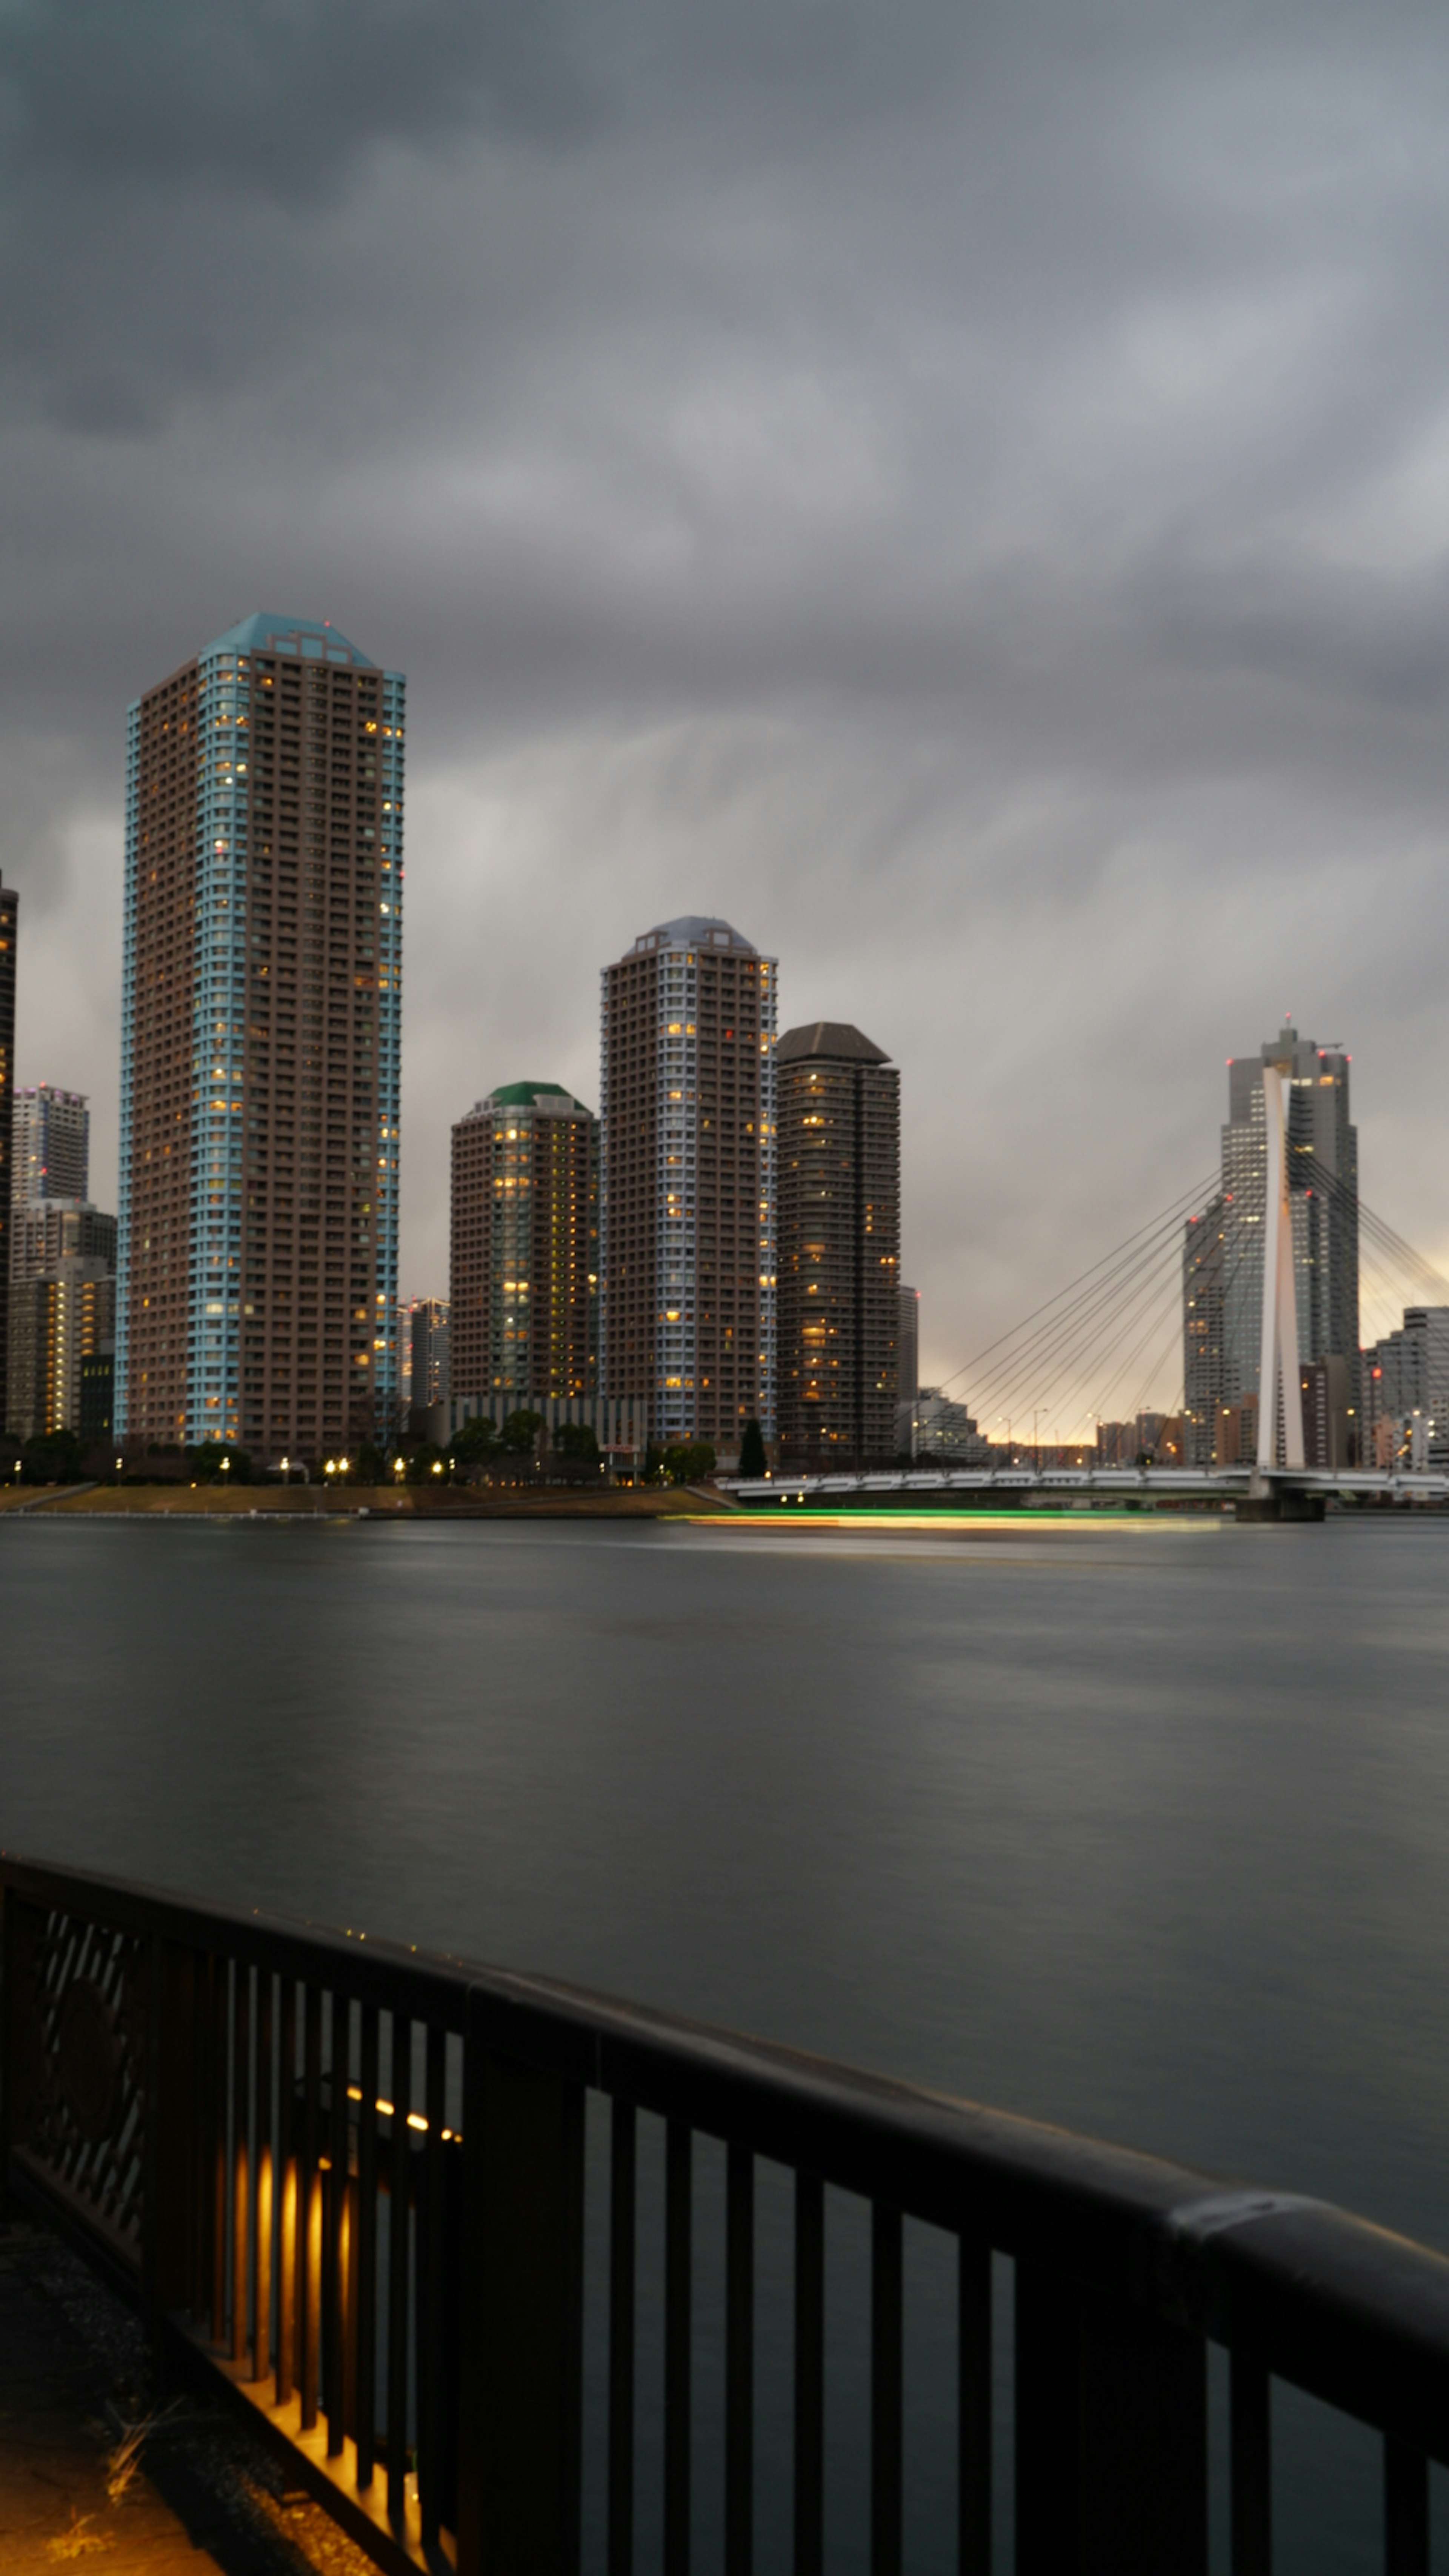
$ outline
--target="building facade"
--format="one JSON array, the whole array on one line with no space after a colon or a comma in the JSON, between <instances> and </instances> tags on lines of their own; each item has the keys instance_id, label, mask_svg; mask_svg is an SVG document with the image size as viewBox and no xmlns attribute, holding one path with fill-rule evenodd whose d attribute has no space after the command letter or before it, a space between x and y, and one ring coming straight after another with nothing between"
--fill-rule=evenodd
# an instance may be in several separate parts
<instances>
[{"instance_id":1,"label":"building facade","mask_svg":"<svg viewBox=\"0 0 1449 2576\"><path fill-rule=\"evenodd\" d=\"M49 1198L20 1200L13 1206L8 1332L9 1430L23 1440L67 1429L83 1434L83 1364L110 1358L114 1350L117 1219L79 1200Z\"/></svg>"},{"instance_id":2,"label":"building facade","mask_svg":"<svg viewBox=\"0 0 1449 2576\"><path fill-rule=\"evenodd\" d=\"M892 1457L897 1449L900 1173L899 1073L883 1051L848 1024L820 1023L786 1032L776 1049L777 1270L777 1415L781 1457L810 1464L878 1461Z\"/></svg>"},{"instance_id":3,"label":"building facade","mask_svg":"<svg viewBox=\"0 0 1449 2576\"><path fill-rule=\"evenodd\" d=\"M1422 1453L1421 1463L1439 1470L1449 1468L1449 1306L1406 1307L1401 1327L1364 1350L1362 1369L1363 1451L1366 1464L1391 1465L1408 1461L1415 1443Z\"/></svg>"},{"instance_id":4,"label":"building facade","mask_svg":"<svg viewBox=\"0 0 1449 2576\"><path fill-rule=\"evenodd\" d=\"M447 1300L428 1298L412 1301L406 1318L407 1348L405 1354L409 1408L430 1406L447 1400L451 1392L449 1306Z\"/></svg>"},{"instance_id":5,"label":"building facade","mask_svg":"<svg viewBox=\"0 0 1449 2576\"><path fill-rule=\"evenodd\" d=\"M690 915L646 931L601 978L600 1351L603 1388L611 1398L643 1396L649 1407L649 1438L661 1443L708 1439L722 1461L736 1455L744 1428L753 1418L769 1438L775 1429L775 1046L777 1026L777 965L723 920Z\"/></svg>"},{"instance_id":6,"label":"building facade","mask_svg":"<svg viewBox=\"0 0 1449 2576\"><path fill-rule=\"evenodd\" d=\"M87 1097L48 1084L18 1088L14 1095L13 1152L13 1195L18 1202L57 1198L85 1201L88 1194L89 1112Z\"/></svg>"},{"instance_id":7,"label":"building facade","mask_svg":"<svg viewBox=\"0 0 1449 2576\"><path fill-rule=\"evenodd\" d=\"M147 693L129 711L115 1434L142 1446L220 1440L274 1461L392 1432L401 1399L397 1288L405 685L327 624L260 614L231 629Z\"/></svg>"},{"instance_id":8,"label":"building facade","mask_svg":"<svg viewBox=\"0 0 1449 2576\"><path fill-rule=\"evenodd\" d=\"M6 889L0 877L0 1430L11 1429L8 1382L9 1315L9 1284L13 1182L13 1077L18 917L18 897L14 889Z\"/></svg>"},{"instance_id":9,"label":"building facade","mask_svg":"<svg viewBox=\"0 0 1449 2576\"><path fill-rule=\"evenodd\" d=\"M1226 1417L1258 1394L1266 1179L1263 1068L1275 1065L1287 1078L1288 1177L1300 1362L1341 1360L1347 1373L1349 1421L1356 1422L1359 1402L1358 1141L1350 1115L1350 1057L1342 1049L1320 1047L1287 1024L1256 1055L1229 1059L1229 1118L1221 1131L1221 1188L1205 1215L1187 1221L1183 1254L1184 1373L1188 1452L1192 1464L1222 1463L1219 1434Z\"/></svg>"},{"instance_id":10,"label":"building facade","mask_svg":"<svg viewBox=\"0 0 1449 2576\"><path fill-rule=\"evenodd\" d=\"M597 1386L598 1123L587 1108L557 1084L522 1082L500 1087L477 1104L452 1130L450 1289L451 1385L460 1397L509 1396L516 1405L592 1395Z\"/></svg>"}]
</instances>

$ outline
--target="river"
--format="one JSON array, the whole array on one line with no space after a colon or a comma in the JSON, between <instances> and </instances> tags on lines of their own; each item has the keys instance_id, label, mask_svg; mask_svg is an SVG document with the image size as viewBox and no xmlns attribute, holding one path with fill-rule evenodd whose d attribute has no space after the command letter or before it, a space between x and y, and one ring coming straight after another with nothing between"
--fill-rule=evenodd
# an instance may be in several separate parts
<instances>
[{"instance_id":1,"label":"river","mask_svg":"<svg viewBox=\"0 0 1449 2576\"><path fill-rule=\"evenodd\" d=\"M0 1834L8 1848L556 1974L1121 2139L1220 2172L1327 2196L1449 2250L1449 1522L1395 1518L1271 1530L1189 1519L917 1538L618 1524L93 1521L43 1517L0 1523ZM1309 2567L1374 2566L1364 2437L1344 2434Z\"/></svg>"}]
</instances>

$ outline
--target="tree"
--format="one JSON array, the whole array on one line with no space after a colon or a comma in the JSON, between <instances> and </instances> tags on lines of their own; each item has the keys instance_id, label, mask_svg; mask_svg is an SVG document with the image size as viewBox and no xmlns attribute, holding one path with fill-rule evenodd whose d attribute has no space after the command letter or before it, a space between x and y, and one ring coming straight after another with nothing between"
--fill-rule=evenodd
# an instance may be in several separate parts
<instances>
[{"instance_id":1,"label":"tree","mask_svg":"<svg viewBox=\"0 0 1449 2576\"><path fill-rule=\"evenodd\" d=\"M558 1428L552 1438L552 1454L573 1480L594 1480L599 1472L601 1456L595 1432L590 1425L565 1423Z\"/></svg>"},{"instance_id":2,"label":"tree","mask_svg":"<svg viewBox=\"0 0 1449 2576\"><path fill-rule=\"evenodd\" d=\"M195 1480L202 1483L231 1482L246 1483L252 1480L253 1462L248 1453L214 1440L209 1440L185 1450L185 1462Z\"/></svg>"},{"instance_id":3,"label":"tree","mask_svg":"<svg viewBox=\"0 0 1449 2576\"><path fill-rule=\"evenodd\" d=\"M77 1435L69 1429L59 1429L30 1439L24 1442L21 1459L21 1481L28 1484L61 1484L77 1482L81 1480L83 1453Z\"/></svg>"},{"instance_id":4,"label":"tree","mask_svg":"<svg viewBox=\"0 0 1449 2576\"><path fill-rule=\"evenodd\" d=\"M766 1473L767 1460L759 1419L751 1419L746 1424L741 1444L738 1473L743 1477L761 1477Z\"/></svg>"},{"instance_id":5,"label":"tree","mask_svg":"<svg viewBox=\"0 0 1449 2576\"><path fill-rule=\"evenodd\" d=\"M526 1455L532 1451L536 1436L544 1427L544 1417L536 1411L521 1407L510 1413L502 1426L501 1441L503 1449L516 1456Z\"/></svg>"},{"instance_id":6,"label":"tree","mask_svg":"<svg viewBox=\"0 0 1449 2576\"><path fill-rule=\"evenodd\" d=\"M382 1452L372 1440L364 1440L358 1446L351 1463L352 1473L356 1481L365 1486L374 1487L383 1483L386 1475L386 1463Z\"/></svg>"},{"instance_id":7,"label":"tree","mask_svg":"<svg viewBox=\"0 0 1449 2576\"><path fill-rule=\"evenodd\" d=\"M715 1451L707 1440L671 1444L663 1453L663 1465L670 1482L676 1485L685 1485L701 1480L712 1472L715 1465Z\"/></svg>"},{"instance_id":8,"label":"tree","mask_svg":"<svg viewBox=\"0 0 1449 2576\"><path fill-rule=\"evenodd\" d=\"M470 1469L497 1455L501 1446L499 1434L490 1418L479 1415L468 1418L451 1441L450 1454L460 1469Z\"/></svg>"}]
</instances>

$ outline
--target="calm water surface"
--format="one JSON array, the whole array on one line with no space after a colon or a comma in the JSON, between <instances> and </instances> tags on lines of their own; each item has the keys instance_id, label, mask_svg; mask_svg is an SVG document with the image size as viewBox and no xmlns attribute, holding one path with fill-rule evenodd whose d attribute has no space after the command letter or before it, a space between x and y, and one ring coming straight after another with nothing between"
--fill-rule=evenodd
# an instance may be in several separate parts
<instances>
[{"instance_id":1,"label":"calm water surface","mask_svg":"<svg viewBox=\"0 0 1449 2576\"><path fill-rule=\"evenodd\" d=\"M8 1847L566 1976L1157 2149L1210 2169L1325 2195L1449 2248L1449 1521L1256 1530L1189 1522L919 1540L613 1526L125 1523L0 1522L0 1836ZM1311 2563L1371 2565L1346 2514Z\"/></svg>"}]
</instances>

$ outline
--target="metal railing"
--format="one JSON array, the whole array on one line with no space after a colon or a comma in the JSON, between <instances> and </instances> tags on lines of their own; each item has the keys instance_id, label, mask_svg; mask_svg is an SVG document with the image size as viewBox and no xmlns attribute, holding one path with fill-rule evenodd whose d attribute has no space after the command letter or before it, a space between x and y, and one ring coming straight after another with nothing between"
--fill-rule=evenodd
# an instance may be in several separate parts
<instances>
[{"instance_id":1,"label":"metal railing","mask_svg":"<svg viewBox=\"0 0 1449 2576\"><path fill-rule=\"evenodd\" d=\"M973 2576L992 2567L993 2515L1010 2510L1018 2576L1207 2570L1209 2505L1208 2344L1230 2355L1230 2526L1233 2576L1268 2576L1272 2549L1271 2381L1287 2382L1383 2433L1385 2562L1390 2576L1426 2576L1429 2461L1449 2461L1449 2261L1306 2198L1224 2188L1158 2160L573 1990L3 1857L4 2175L9 2189L38 2201L139 2303L165 2365L222 2386L288 2454L292 2469L386 2569L455 2566L462 2576L575 2576L583 2542L586 2275L605 2278L599 2558L613 2576L634 2568L640 2459L658 2460L665 2576L690 2565L702 2304L695 2292L702 2141L723 2142L720 2522L727 2576L751 2570L759 2495L756 2442L761 2299L788 2297L792 2389L787 2516L797 2576L826 2563L827 2193L853 2195L868 2208L868 2548L873 2576L902 2566L907 2319L902 2228L920 2220L952 2243L959 2569ZM642 2265L640 2123L653 2119L663 2138L659 2386L638 2365L652 2279ZM994 2498L993 2254L1012 2258L1009 2473ZM759 2176L773 2166L789 2177L788 2290L756 2225ZM604 2158L597 2191L586 2189L586 2126Z\"/></svg>"}]
</instances>

